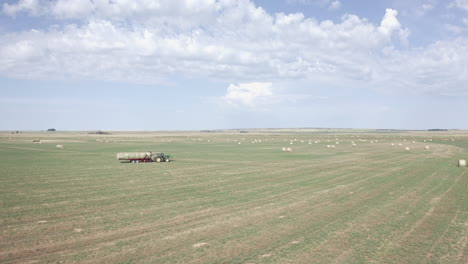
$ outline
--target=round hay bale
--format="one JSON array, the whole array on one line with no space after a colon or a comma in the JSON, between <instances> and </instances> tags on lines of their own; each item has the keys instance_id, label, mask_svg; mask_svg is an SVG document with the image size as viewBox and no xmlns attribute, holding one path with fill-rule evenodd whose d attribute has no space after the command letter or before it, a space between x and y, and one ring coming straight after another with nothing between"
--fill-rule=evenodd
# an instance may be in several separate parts
<instances>
[{"instance_id":1,"label":"round hay bale","mask_svg":"<svg viewBox=\"0 0 468 264\"><path fill-rule=\"evenodd\" d=\"M461 167L466 167L467 165L466 160L459 160L458 162L458 166Z\"/></svg>"},{"instance_id":2,"label":"round hay bale","mask_svg":"<svg viewBox=\"0 0 468 264\"><path fill-rule=\"evenodd\" d=\"M425 146L425 149L428 150L429 150L429 146Z\"/></svg>"},{"instance_id":3,"label":"round hay bale","mask_svg":"<svg viewBox=\"0 0 468 264\"><path fill-rule=\"evenodd\" d=\"M325 146L328 148L330 148L330 145Z\"/></svg>"},{"instance_id":4,"label":"round hay bale","mask_svg":"<svg viewBox=\"0 0 468 264\"><path fill-rule=\"evenodd\" d=\"M288 146L287 151L288 152L292 152L292 148L289 148Z\"/></svg>"},{"instance_id":5,"label":"round hay bale","mask_svg":"<svg viewBox=\"0 0 468 264\"><path fill-rule=\"evenodd\" d=\"M286 151L287 149L288 148L284 147L283 146L282 151Z\"/></svg>"},{"instance_id":6,"label":"round hay bale","mask_svg":"<svg viewBox=\"0 0 468 264\"><path fill-rule=\"evenodd\" d=\"M410 151L410 148L409 147L405 147L406 152L407 151Z\"/></svg>"}]
</instances>

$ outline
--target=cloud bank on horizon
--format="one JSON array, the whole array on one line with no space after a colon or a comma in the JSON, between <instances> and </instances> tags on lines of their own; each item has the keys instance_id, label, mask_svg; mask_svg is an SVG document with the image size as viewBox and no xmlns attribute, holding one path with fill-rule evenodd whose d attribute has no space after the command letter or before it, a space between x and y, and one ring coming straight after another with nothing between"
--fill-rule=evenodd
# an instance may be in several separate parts
<instances>
[{"instance_id":1,"label":"cloud bank on horizon","mask_svg":"<svg viewBox=\"0 0 468 264\"><path fill-rule=\"evenodd\" d=\"M280 95L293 96L284 89L273 89L280 83L283 87L298 80L311 86L365 88L384 92L404 93L408 92L416 95L467 96L468 70L468 0L451 0L444 5L436 0L419 0L418 14L431 11L437 6L459 14L459 25L445 25L453 34L446 38L435 39L426 45L416 45L411 42L412 29L400 21L401 12L391 8L381 9L381 21L375 21L341 10L346 7L344 1L320 0L286 0L287 5L321 5L330 12L344 11L339 20L319 20L302 12L272 12L250 0L133 0L21 0L4 3L1 7L3 20L12 23L23 21L42 21L38 27L32 22L25 25L0 28L0 76L5 78L43 80L94 80L146 84L169 84L175 76L202 78L216 82L226 82L224 93L219 99L232 106L244 105L252 110L264 109L265 101L281 103Z\"/></svg>"}]
</instances>

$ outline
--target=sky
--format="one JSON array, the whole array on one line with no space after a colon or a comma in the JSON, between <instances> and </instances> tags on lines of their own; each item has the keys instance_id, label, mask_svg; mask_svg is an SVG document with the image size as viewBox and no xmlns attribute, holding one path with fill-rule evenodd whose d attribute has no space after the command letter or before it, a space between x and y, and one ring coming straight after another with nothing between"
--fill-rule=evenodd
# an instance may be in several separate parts
<instances>
[{"instance_id":1,"label":"sky","mask_svg":"<svg viewBox=\"0 0 468 264\"><path fill-rule=\"evenodd\" d=\"M192 130L210 129L319 127L328 128L428 129L433 128L468 129L468 0L158 0L2 0L0 7L0 130L45 130L51 128L59 130Z\"/></svg>"}]
</instances>

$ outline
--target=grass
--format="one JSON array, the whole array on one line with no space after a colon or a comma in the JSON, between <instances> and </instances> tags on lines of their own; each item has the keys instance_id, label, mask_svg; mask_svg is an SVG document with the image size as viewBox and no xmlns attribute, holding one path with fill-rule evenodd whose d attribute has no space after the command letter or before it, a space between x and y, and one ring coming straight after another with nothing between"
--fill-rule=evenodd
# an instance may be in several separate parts
<instances>
[{"instance_id":1,"label":"grass","mask_svg":"<svg viewBox=\"0 0 468 264\"><path fill-rule=\"evenodd\" d=\"M468 136L461 134L452 142L449 134L434 134L434 142L422 142L426 135L418 133L336 133L265 132L252 134L216 133L204 134L175 132L155 133L120 133L104 136L75 133L0 135L0 263L40 262L81 263L392 263L467 263L467 201L466 192L468 169L455 167L457 159L468 158ZM162 151L173 155L176 162L137 164L120 163L114 157L118 151ZM391 141L412 147L408 153L398 146L390 147ZM340 145L333 149L326 148L326 144L333 144L339 136ZM31 144L33 137L48 140L43 144ZM293 147L293 153L282 152L281 147ZM319 144L308 144L308 139L321 139ZM56 149L55 144L65 144L65 149ZM262 139L261 143L251 144L253 139ZM378 138L380 142L373 144L368 141ZM293 138L299 140L293 145L288 144ZM97 137L110 142L96 142ZM355 141L358 147L351 147L351 140ZM368 142L357 141L358 136ZM423 150L429 144L430 150Z\"/></svg>"}]
</instances>

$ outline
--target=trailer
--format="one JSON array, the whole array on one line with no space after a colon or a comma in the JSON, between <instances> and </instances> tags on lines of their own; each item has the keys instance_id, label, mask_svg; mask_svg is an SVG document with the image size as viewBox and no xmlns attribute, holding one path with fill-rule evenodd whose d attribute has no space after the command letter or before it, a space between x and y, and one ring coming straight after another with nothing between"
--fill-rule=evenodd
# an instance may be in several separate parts
<instances>
[{"instance_id":1,"label":"trailer","mask_svg":"<svg viewBox=\"0 0 468 264\"><path fill-rule=\"evenodd\" d=\"M132 163L149 162L169 162L172 160L172 156L165 154L161 152L155 152L148 151L144 152L129 152L117 153L117 160L124 161L128 161Z\"/></svg>"}]
</instances>

